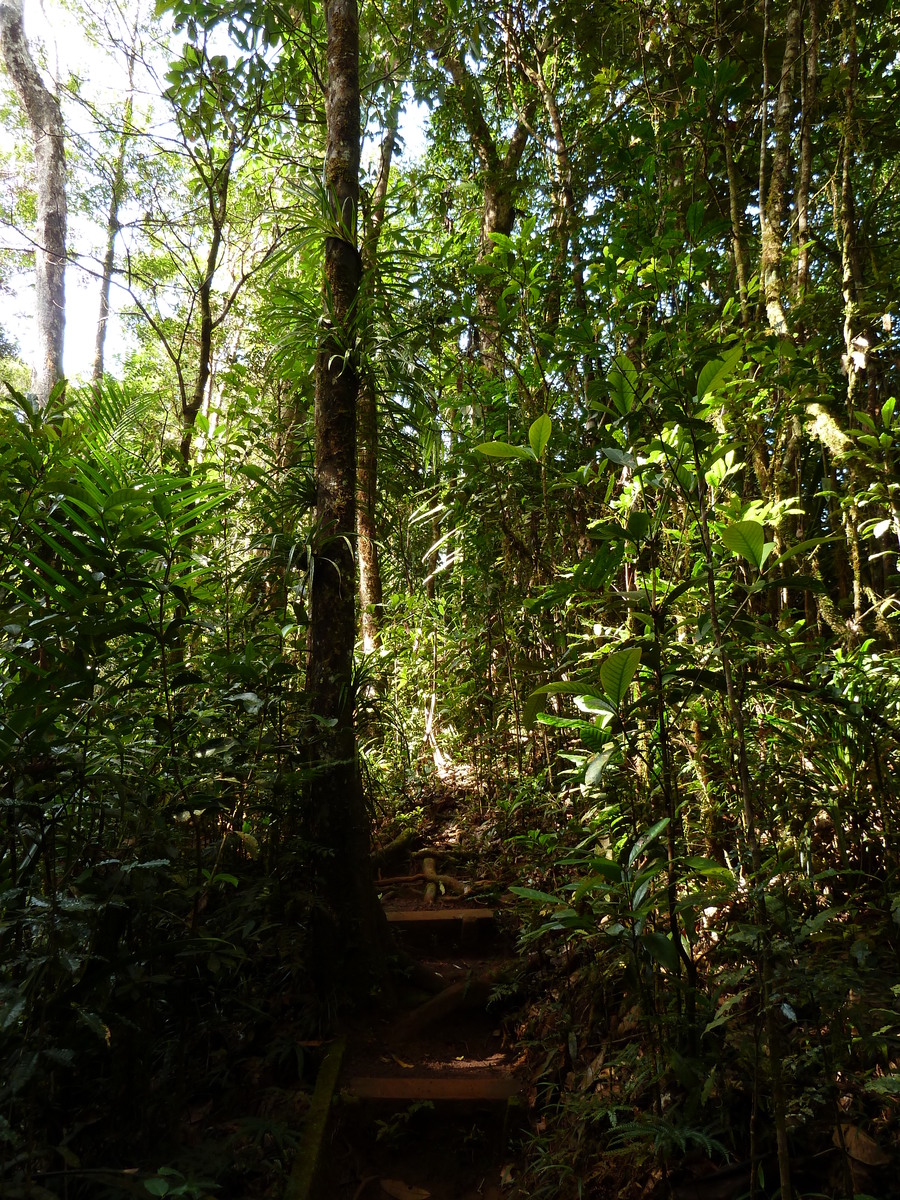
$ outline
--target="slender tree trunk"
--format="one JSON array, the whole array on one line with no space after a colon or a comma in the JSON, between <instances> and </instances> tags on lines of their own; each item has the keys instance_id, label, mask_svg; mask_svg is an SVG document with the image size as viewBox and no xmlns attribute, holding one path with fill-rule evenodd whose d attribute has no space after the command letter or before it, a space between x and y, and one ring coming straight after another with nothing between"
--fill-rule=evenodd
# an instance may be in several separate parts
<instances>
[{"instance_id":1,"label":"slender tree trunk","mask_svg":"<svg viewBox=\"0 0 900 1200\"><path fill-rule=\"evenodd\" d=\"M362 261L355 242L358 209L360 138L359 33L357 0L325 0L328 76L326 108L327 144L324 175L332 212L332 232L325 240L324 283L325 333L316 358L315 437L318 543L312 576L307 685L316 714L323 720L318 767L306 833L324 851L319 860L321 892L331 911L317 911L312 932L314 957L327 982L367 993L373 977L384 977L385 922L376 898L369 858L369 823L357 763L352 687L356 597L354 553L356 482L356 422L359 381L355 350Z\"/></svg>"},{"instance_id":2,"label":"slender tree trunk","mask_svg":"<svg viewBox=\"0 0 900 1200\"><path fill-rule=\"evenodd\" d=\"M760 276L769 326L778 333L787 334L789 330L782 299L783 290L782 269L785 218L791 169L791 144L794 104L793 79L801 45L801 16L799 3L794 2L788 10L786 21L785 46L773 124L774 143L770 177L767 193L760 192L761 248ZM766 138L765 129L760 163L764 163ZM765 173L761 169L761 186Z\"/></svg>"},{"instance_id":3,"label":"slender tree trunk","mask_svg":"<svg viewBox=\"0 0 900 1200\"><path fill-rule=\"evenodd\" d=\"M63 378L63 355L65 320L65 279L67 214L65 183L66 172L63 122L59 103L45 85L32 59L24 30L23 0L0 0L0 47L7 72L27 115L34 146L37 217L35 261L38 356L33 375L33 387L40 403L45 406L53 389Z\"/></svg>"},{"instance_id":4,"label":"slender tree trunk","mask_svg":"<svg viewBox=\"0 0 900 1200\"><path fill-rule=\"evenodd\" d=\"M848 378L848 407L850 411L859 406L863 389L869 343L860 321L860 296L862 285L853 184L853 168L856 133L856 95L859 71L856 26L856 8L854 0L846 0L841 6L844 44L844 63L846 72L844 126L840 154L839 239L841 251L844 316L843 329L845 345L844 362Z\"/></svg>"},{"instance_id":5,"label":"slender tree trunk","mask_svg":"<svg viewBox=\"0 0 900 1200\"><path fill-rule=\"evenodd\" d=\"M797 298L802 301L805 296L809 282L809 205L812 174L813 151L812 132L817 102L817 73L819 33L817 0L809 0L807 23L805 55L803 63L802 90L802 116L800 140L800 164L796 203L797 219Z\"/></svg>"},{"instance_id":6,"label":"slender tree trunk","mask_svg":"<svg viewBox=\"0 0 900 1200\"><path fill-rule=\"evenodd\" d=\"M537 88L553 132L556 162L556 209L554 223L559 243L556 274L548 301L548 326L555 331L559 321L562 281L566 274L570 251L572 263L571 275L576 306L583 315L587 313L587 304L584 280L584 265L578 241L578 223L572 179L572 167L568 141L554 90L544 77L542 62L535 69L525 66L524 59L520 60L529 77ZM585 365L585 376L592 377L593 365L589 360Z\"/></svg>"},{"instance_id":7,"label":"slender tree trunk","mask_svg":"<svg viewBox=\"0 0 900 1200\"><path fill-rule=\"evenodd\" d=\"M375 518L377 498L378 440L377 399L375 383L371 370L365 370L361 379L357 406L358 418L357 444L358 468L356 521L359 559L359 591L363 645L367 653L376 649L380 641L380 621L383 597ZM391 165L398 129L400 98L398 93L391 106L382 140L379 171L372 199L371 215L362 246L362 268L371 290L375 289L378 245L386 211L386 201Z\"/></svg>"},{"instance_id":8,"label":"slender tree trunk","mask_svg":"<svg viewBox=\"0 0 900 1200\"><path fill-rule=\"evenodd\" d=\"M186 468L190 465L193 436L197 417L202 407L212 368L212 347L213 333L217 323L212 314L212 286L220 255L227 212L229 183L236 147L233 142L224 160L206 182L212 233L204 274L197 293L200 316L200 338L197 371L192 390L182 401L182 437L180 450Z\"/></svg>"},{"instance_id":9,"label":"slender tree trunk","mask_svg":"<svg viewBox=\"0 0 900 1200\"><path fill-rule=\"evenodd\" d=\"M746 329L750 323L748 258L743 223L743 214L746 208L746 198L742 195L734 159L731 134L727 127L727 118L723 125L724 129L723 136L729 192L729 207L732 229L732 244L741 308L742 324Z\"/></svg>"},{"instance_id":10,"label":"slender tree trunk","mask_svg":"<svg viewBox=\"0 0 900 1200\"><path fill-rule=\"evenodd\" d=\"M131 136L133 100L134 56L130 53L128 65L129 92L125 102L124 119L113 170L107 225L107 239L102 272L99 310L92 377L95 382L101 381L104 373L104 355L110 308L110 291L115 262L115 246L119 228L119 210L124 194L125 164L128 143Z\"/></svg>"}]
</instances>

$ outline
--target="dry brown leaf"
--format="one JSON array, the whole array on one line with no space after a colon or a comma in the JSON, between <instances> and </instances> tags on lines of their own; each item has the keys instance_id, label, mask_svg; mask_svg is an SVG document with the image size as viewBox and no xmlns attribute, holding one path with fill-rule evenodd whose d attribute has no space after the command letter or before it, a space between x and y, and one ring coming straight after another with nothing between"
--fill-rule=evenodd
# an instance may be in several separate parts
<instances>
[{"instance_id":1,"label":"dry brown leaf","mask_svg":"<svg viewBox=\"0 0 900 1200\"><path fill-rule=\"evenodd\" d=\"M873 1138L858 1127L846 1124L834 1128L833 1142L836 1147L841 1148L843 1138L843 1146L850 1157L857 1161L869 1166L881 1166L889 1164L891 1160L890 1156L883 1151Z\"/></svg>"},{"instance_id":2,"label":"dry brown leaf","mask_svg":"<svg viewBox=\"0 0 900 1200\"><path fill-rule=\"evenodd\" d=\"M394 1200L428 1200L431 1193L424 1189L407 1185L404 1181L388 1179L380 1179L380 1185L383 1191Z\"/></svg>"}]
</instances>

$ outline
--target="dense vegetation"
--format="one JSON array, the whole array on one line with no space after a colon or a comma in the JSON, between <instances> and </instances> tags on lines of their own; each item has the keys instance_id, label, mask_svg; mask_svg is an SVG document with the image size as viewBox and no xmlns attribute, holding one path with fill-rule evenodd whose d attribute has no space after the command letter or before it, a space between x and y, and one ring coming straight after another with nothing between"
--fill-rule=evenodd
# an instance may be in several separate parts
<instances>
[{"instance_id":1,"label":"dense vegetation","mask_svg":"<svg viewBox=\"0 0 900 1200\"><path fill-rule=\"evenodd\" d=\"M683 1179L734 1163L735 1196L893 1196L900 1093L900 749L898 385L898 14L889 2L762 0L755 5L625 4L362 6L359 17L364 162L358 202L333 202L324 9L179 0L157 16L116 8L79 14L86 35L122 76L116 104L87 77L54 80L66 130L69 281L86 268L105 285L92 378L29 392L16 328L2 335L0 447L0 1189L5 1197L137 1194L275 1193L299 1123L283 1106L297 1075L296 1043L331 1030L347 1008L390 998L391 951L372 922L358 830L326 814L359 783L382 840L421 819L437 789L450 789L515 898L530 970L511 1020L528 1049L535 1104L521 1187L525 1197L676 1195ZM342 527L324 505L314 401L352 378L356 398L357 524ZM316 589L331 578L334 607L356 594L350 550L359 562L358 649L348 678L307 666ZM38 210L24 111L8 85L5 221L27 232ZM283 1107L257 1106L205 1160L177 1136L193 1104L228 1104L249 1082ZM335 269L334 246L358 247L359 294L342 307ZM103 348L110 313L124 324L124 349L113 362ZM404 134L428 108L422 155L404 154ZM5 286L22 280L7 253Z\"/></svg>"}]
</instances>

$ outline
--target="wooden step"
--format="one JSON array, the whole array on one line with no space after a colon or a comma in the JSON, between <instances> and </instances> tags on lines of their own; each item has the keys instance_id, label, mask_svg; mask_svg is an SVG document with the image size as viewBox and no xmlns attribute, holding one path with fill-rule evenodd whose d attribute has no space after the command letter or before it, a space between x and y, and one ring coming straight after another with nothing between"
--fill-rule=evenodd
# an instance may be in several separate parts
<instances>
[{"instance_id":1,"label":"wooden step","mask_svg":"<svg viewBox=\"0 0 900 1200\"><path fill-rule=\"evenodd\" d=\"M413 1101L418 1100L488 1102L504 1102L519 1094L522 1085L511 1074L503 1073L474 1077L461 1073L451 1076L426 1076L354 1077L350 1079L346 1091L359 1099Z\"/></svg>"},{"instance_id":2,"label":"wooden step","mask_svg":"<svg viewBox=\"0 0 900 1200\"><path fill-rule=\"evenodd\" d=\"M432 909L385 909L388 923L405 925L439 924L458 921L468 925L483 922L494 922L496 914L492 909L473 909L436 907Z\"/></svg>"}]
</instances>

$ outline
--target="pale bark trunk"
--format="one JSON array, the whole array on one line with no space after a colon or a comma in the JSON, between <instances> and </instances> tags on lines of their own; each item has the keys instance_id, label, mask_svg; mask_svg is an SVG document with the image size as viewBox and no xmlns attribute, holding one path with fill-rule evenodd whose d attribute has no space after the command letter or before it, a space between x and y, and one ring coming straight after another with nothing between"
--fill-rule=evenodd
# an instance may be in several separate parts
<instances>
[{"instance_id":1,"label":"pale bark trunk","mask_svg":"<svg viewBox=\"0 0 900 1200\"><path fill-rule=\"evenodd\" d=\"M65 319L66 210L64 129L59 103L45 85L32 59L24 30L23 0L0 0L0 49L7 72L27 115L34 146L37 220L35 244L36 313L38 356L33 375L33 387L41 405L46 405L53 389L63 379L63 354Z\"/></svg>"},{"instance_id":2,"label":"pale bark trunk","mask_svg":"<svg viewBox=\"0 0 900 1200\"><path fill-rule=\"evenodd\" d=\"M105 346L110 310L110 292L115 263L115 246L119 228L119 209L124 196L125 162L131 131L133 100L134 55L129 56L129 93L125 101L124 118L111 180L110 202L107 220L107 238L101 282L100 302L92 377L96 383L103 379Z\"/></svg>"}]
</instances>

